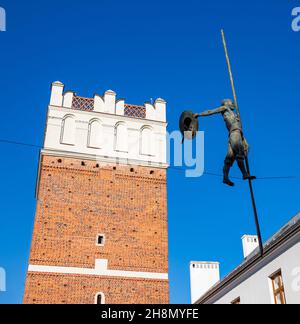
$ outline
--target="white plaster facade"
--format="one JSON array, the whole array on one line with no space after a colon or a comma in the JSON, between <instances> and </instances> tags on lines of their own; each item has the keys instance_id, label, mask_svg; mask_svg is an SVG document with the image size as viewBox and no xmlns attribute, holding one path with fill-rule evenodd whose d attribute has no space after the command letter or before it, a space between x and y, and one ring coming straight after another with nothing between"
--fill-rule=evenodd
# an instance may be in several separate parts
<instances>
[{"instance_id":1,"label":"white plaster facade","mask_svg":"<svg viewBox=\"0 0 300 324\"><path fill-rule=\"evenodd\" d=\"M211 284L205 292L200 288L202 283L206 289L208 284L213 282L216 275L212 272L207 279L207 272L204 277L199 271L199 278L190 282L197 287L192 287L192 291L198 291L198 300L195 302L195 296L192 295L192 300L195 304L231 304L239 298L241 304L275 304L275 300L271 277L279 271L281 271L283 282L286 301L287 304L300 304L300 214L294 218L267 242L264 247L265 251L263 259L261 258L258 249L248 256L244 262L236 269L222 280L215 284ZM255 238L255 236L243 236L243 243L245 243L245 238ZM251 250L256 242L253 241L249 247ZM248 247L245 248L249 252Z\"/></svg>"},{"instance_id":2,"label":"white plaster facade","mask_svg":"<svg viewBox=\"0 0 300 324\"><path fill-rule=\"evenodd\" d=\"M252 235L244 235L242 238L243 250L244 258L246 258L254 251L258 248L259 244L258 236Z\"/></svg>"},{"instance_id":3,"label":"white plaster facade","mask_svg":"<svg viewBox=\"0 0 300 324\"><path fill-rule=\"evenodd\" d=\"M167 168L167 143L166 102L162 99L157 99L154 104L147 103L139 108L145 108L145 114L144 118L140 118L130 117L125 114L125 109L126 105L124 100L116 100L116 93L110 90L106 91L103 96L97 95L89 100L93 100L93 110L86 111L74 109L73 101L77 94L70 91L64 92L64 85L60 82L54 82L52 86L50 104L48 110L47 122L45 135L44 148L43 152L49 154L53 152L64 155L91 159L110 162L118 162L123 164L142 165L148 165L154 167Z\"/></svg>"},{"instance_id":4,"label":"white plaster facade","mask_svg":"<svg viewBox=\"0 0 300 324\"><path fill-rule=\"evenodd\" d=\"M210 299L207 303L212 304L231 304L236 298L240 298L241 304L275 304L274 294L270 277L280 269L282 273L286 299L287 304L300 304L300 250L299 235L296 241L291 241L287 246L283 246L274 256L267 257L255 266L233 282L224 290Z\"/></svg>"},{"instance_id":5,"label":"white plaster facade","mask_svg":"<svg viewBox=\"0 0 300 324\"><path fill-rule=\"evenodd\" d=\"M97 259L95 262L95 269L89 268L63 267L54 266L34 265L29 265L28 271L34 273L48 273L69 274L86 275L106 277L114 277L146 279L168 280L168 273L141 272L135 271L116 270L112 270L108 269L108 260L104 259Z\"/></svg>"},{"instance_id":6,"label":"white plaster facade","mask_svg":"<svg viewBox=\"0 0 300 324\"><path fill-rule=\"evenodd\" d=\"M194 304L199 298L201 296L205 293L220 280L219 262L190 262L190 276L191 296L191 300Z\"/></svg>"}]
</instances>

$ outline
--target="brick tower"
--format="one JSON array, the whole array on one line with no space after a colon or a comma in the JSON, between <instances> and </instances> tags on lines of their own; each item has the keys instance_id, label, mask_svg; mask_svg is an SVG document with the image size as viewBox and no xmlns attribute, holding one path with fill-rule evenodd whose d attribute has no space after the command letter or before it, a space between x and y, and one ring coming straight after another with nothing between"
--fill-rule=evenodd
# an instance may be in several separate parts
<instances>
[{"instance_id":1,"label":"brick tower","mask_svg":"<svg viewBox=\"0 0 300 324\"><path fill-rule=\"evenodd\" d=\"M50 104L48 110L44 147L41 152L37 185L37 208L24 299L24 303L112 304L127 303L163 304L169 302L167 225L166 160L166 102L158 98L154 104L146 103L143 107L126 104L124 100L116 100L116 94L112 91L105 92L104 96L96 95L92 98L83 98L70 91L65 92L63 84L55 81L52 85Z\"/></svg>"}]
</instances>

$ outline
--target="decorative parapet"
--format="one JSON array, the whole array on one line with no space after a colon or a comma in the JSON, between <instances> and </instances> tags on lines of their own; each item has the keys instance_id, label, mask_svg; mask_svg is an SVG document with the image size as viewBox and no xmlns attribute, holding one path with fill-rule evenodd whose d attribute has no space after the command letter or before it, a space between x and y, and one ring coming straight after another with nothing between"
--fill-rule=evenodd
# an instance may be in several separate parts
<instances>
[{"instance_id":1,"label":"decorative parapet","mask_svg":"<svg viewBox=\"0 0 300 324\"><path fill-rule=\"evenodd\" d=\"M44 152L54 152L63 156L71 156L77 158L95 159L103 162L147 166L162 168L167 168L167 143L166 104L164 100L158 99L153 103L146 103L140 106L127 104L123 99L117 99L116 92L109 90L102 96L95 94L93 98L78 97L73 91L65 91L64 86L61 82L53 82L45 135Z\"/></svg>"},{"instance_id":2,"label":"decorative parapet","mask_svg":"<svg viewBox=\"0 0 300 324\"><path fill-rule=\"evenodd\" d=\"M86 98L77 96L73 96L72 105L72 109L84 111L93 111L94 109L94 99L92 98Z\"/></svg>"},{"instance_id":3,"label":"decorative parapet","mask_svg":"<svg viewBox=\"0 0 300 324\"><path fill-rule=\"evenodd\" d=\"M138 118L146 119L146 107L144 106L139 106L135 105L125 104L124 112L124 116Z\"/></svg>"},{"instance_id":4,"label":"decorative parapet","mask_svg":"<svg viewBox=\"0 0 300 324\"><path fill-rule=\"evenodd\" d=\"M120 100L116 100L117 94L111 90L106 91L103 96L96 94L95 93L94 98L87 98L78 96L72 91L64 91L64 84L58 81L52 83L51 93L50 106L62 107L82 111L90 111L124 116L132 118L145 119L156 121L166 122L166 102L160 98L155 101L154 104L146 103L143 106L128 104L122 99Z\"/></svg>"}]
</instances>

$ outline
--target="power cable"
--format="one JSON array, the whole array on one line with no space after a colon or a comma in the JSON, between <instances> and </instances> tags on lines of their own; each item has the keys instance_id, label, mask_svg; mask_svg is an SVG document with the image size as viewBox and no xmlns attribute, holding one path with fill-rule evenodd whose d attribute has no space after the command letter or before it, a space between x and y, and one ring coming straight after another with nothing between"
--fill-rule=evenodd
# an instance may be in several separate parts
<instances>
[{"instance_id":1,"label":"power cable","mask_svg":"<svg viewBox=\"0 0 300 324\"><path fill-rule=\"evenodd\" d=\"M28 143L17 141L12 140L0 139L0 143L18 146L30 147L31 148L42 149L42 146L35 144ZM257 180L293 180L300 179L300 176L271 176L267 177L257 177ZM209 172L204 172L204 175L218 177L223 177L223 175L217 173ZM180 167L174 167L171 166L168 168L176 171L185 172L187 171L187 169ZM237 177L232 177L233 179L242 180L241 178Z\"/></svg>"}]
</instances>

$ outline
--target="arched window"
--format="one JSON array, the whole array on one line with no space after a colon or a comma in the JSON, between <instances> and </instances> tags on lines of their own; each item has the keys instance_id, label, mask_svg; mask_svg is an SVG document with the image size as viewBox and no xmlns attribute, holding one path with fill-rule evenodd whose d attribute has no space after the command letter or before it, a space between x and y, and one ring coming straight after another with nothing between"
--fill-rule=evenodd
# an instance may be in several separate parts
<instances>
[{"instance_id":1,"label":"arched window","mask_svg":"<svg viewBox=\"0 0 300 324\"><path fill-rule=\"evenodd\" d=\"M145 127L141 129L140 140L140 152L142 155L146 155L150 156L153 155L154 147L154 140L153 131L151 127Z\"/></svg>"},{"instance_id":2,"label":"arched window","mask_svg":"<svg viewBox=\"0 0 300 324\"><path fill-rule=\"evenodd\" d=\"M104 293L100 292L101 293L97 293L95 297L95 304L99 305L101 304L105 304L105 297Z\"/></svg>"},{"instance_id":3,"label":"arched window","mask_svg":"<svg viewBox=\"0 0 300 324\"><path fill-rule=\"evenodd\" d=\"M65 116L62 122L61 133L61 144L71 145L75 145L75 135L76 129L75 120L74 116L70 115L66 115L68 116Z\"/></svg>"},{"instance_id":4,"label":"arched window","mask_svg":"<svg viewBox=\"0 0 300 324\"><path fill-rule=\"evenodd\" d=\"M99 120L92 120L89 125L88 142L88 147L95 148L101 148L103 137L103 131L101 123Z\"/></svg>"},{"instance_id":5,"label":"arched window","mask_svg":"<svg viewBox=\"0 0 300 324\"><path fill-rule=\"evenodd\" d=\"M125 123L120 123L116 125L115 132L115 150L121 152L128 152L128 132L127 127Z\"/></svg>"}]
</instances>

